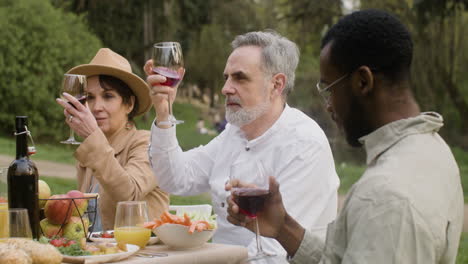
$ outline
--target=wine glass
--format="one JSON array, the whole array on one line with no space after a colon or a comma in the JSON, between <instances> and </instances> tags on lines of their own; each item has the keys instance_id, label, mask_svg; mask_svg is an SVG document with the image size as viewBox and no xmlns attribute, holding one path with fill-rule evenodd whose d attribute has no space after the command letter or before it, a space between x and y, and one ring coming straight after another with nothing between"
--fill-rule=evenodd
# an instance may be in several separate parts
<instances>
[{"instance_id":1,"label":"wine glass","mask_svg":"<svg viewBox=\"0 0 468 264\"><path fill-rule=\"evenodd\" d=\"M261 160L257 160L257 161L245 163L234 163L230 169L230 180L238 180L244 184L241 188L236 187L231 190L234 199L238 206L241 213L255 219L255 229L257 248L257 252L255 256L249 257L248 261L270 257L274 257L275 254L265 252L262 247L261 243L259 226L257 216L263 210L266 197L269 195L269 179Z\"/></svg>"},{"instance_id":2,"label":"wine glass","mask_svg":"<svg viewBox=\"0 0 468 264\"><path fill-rule=\"evenodd\" d=\"M0 238L6 238L11 237L32 239L32 234L27 209L21 208L11 208L9 209L2 207L0 209Z\"/></svg>"},{"instance_id":3,"label":"wine glass","mask_svg":"<svg viewBox=\"0 0 468 264\"><path fill-rule=\"evenodd\" d=\"M160 84L166 86L175 87L179 83L182 77L182 72L184 65L182 51L180 44L177 42L162 42L154 44L153 49L152 62L153 60L153 72L166 77L166 82ZM164 124L170 125L175 124L180 124L185 121L175 119L172 110L172 105L170 96L168 94L169 120L167 121L159 121L159 123Z\"/></svg>"},{"instance_id":4,"label":"wine glass","mask_svg":"<svg viewBox=\"0 0 468 264\"><path fill-rule=\"evenodd\" d=\"M62 83L61 92L61 97L63 101L68 101L62 94L65 92L75 97L83 106L86 102L87 96L87 80L85 75L68 74L64 74L64 78ZM77 141L76 141L74 136L74 132L70 127L70 135L68 139L59 143L77 145L82 143Z\"/></svg>"},{"instance_id":5,"label":"wine glass","mask_svg":"<svg viewBox=\"0 0 468 264\"><path fill-rule=\"evenodd\" d=\"M145 247L149 240L151 235L151 230L144 227L144 223L148 221L148 214L147 205L145 201L124 201L117 204L114 228L114 236L117 242L121 243L137 245L142 249Z\"/></svg>"}]
</instances>

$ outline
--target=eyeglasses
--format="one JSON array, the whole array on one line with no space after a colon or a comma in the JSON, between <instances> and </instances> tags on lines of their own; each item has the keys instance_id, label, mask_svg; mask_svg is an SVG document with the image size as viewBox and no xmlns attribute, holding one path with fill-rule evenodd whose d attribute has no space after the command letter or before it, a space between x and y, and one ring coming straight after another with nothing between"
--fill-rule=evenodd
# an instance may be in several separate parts
<instances>
[{"instance_id":1,"label":"eyeglasses","mask_svg":"<svg viewBox=\"0 0 468 264\"><path fill-rule=\"evenodd\" d=\"M328 103L330 99L331 95L331 88L335 85L337 84L344 79L349 76L349 73L347 73L330 84L328 85L320 81L316 84L316 87L321 96L323 97L326 103Z\"/></svg>"}]
</instances>

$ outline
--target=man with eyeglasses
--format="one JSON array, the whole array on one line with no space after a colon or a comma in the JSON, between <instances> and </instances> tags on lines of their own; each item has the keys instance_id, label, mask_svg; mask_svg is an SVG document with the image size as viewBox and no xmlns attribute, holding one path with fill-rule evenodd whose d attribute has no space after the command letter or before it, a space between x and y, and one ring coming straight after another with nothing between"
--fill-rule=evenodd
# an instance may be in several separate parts
<instances>
[{"instance_id":1,"label":"man with eyeglasses","mask_svg":"<svg viewBox=\"0 0 468 264\"><path fill-rule=\"evenodd\" d=\"M270 177L270 195L265 202L264 213L258 216L262 235L274 238L285 248L293 263L409 263L455 263L462 226L464 202L458 167L450 149L437 132L443 125L442 116L433 112L421 113L419 107L412 94L410 86L410 69L413 45L410 34L404 25L392 15L380 10L364 10L347 15L331 28L322 40L320 60L320 81L316 86L327 102L327 108L338 125L343 128L347 140L351 146L364 146L367 154L367 169L350 190L342 210L336 220L328 226L326 242L322 242L308 230L304 228L289 215L283 205L278 182ZM238 213L238 207L231 196L228 200L229 222L253 229L252 221Z\"/></svg>"}]
</instances>

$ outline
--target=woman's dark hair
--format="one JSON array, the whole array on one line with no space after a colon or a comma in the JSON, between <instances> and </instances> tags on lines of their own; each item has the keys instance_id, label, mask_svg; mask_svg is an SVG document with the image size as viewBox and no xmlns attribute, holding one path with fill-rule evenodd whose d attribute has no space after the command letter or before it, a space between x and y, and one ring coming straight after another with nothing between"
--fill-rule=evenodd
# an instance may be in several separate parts
<instances>
[{"instance_id":1,"label":"woman's dark hair","mask_svg":"<svg viewBox=\"0 0 468 264\"><path fill-rule=\"evenodd\" d=\"M107 91L108 90L114 90L122 97L123 103L123 104L130 105L131 103L131 99L132 95L135 99L135 101L134 106L132 110L128 115L128 117L129 121L133 121L133 117L134 117L139 107L138 100L138 99L135 95L131 89L126 83L119 79L115 77L107 75L99 75L99 82L102 88Z\"/></svg>"},{"instance_id":2,"label":"woman's dark hair","mask_svg":"<svg viewBox=\"0 0 468 264\"><path fill-rule=\"evenodd\" d=\"M331 27L322 40L321 49L331 42L330 51L330 59L332 64L344 73L350 73L361 66L367 66L377 72L384 74L384 78L392 82L410 79L410 71L413 49L413 45L410 34L406 27L394 16L382 10L370 9L352 13L340 19L337 24Z\"/></svg>"}]
</instances>

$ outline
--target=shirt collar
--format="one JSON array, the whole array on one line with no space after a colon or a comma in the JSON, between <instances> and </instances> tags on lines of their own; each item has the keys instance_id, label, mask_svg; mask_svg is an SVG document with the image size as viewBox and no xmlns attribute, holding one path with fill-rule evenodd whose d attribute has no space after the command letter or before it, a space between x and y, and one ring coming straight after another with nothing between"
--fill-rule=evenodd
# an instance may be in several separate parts
<instances>
[{"instance_id":1,"label":"shirt collar","mask_svg":"<svg viewBox=\"0 0 468 264\"><path fill-rule=\"evenodd\" d=\"M437 132L443 125L443 119L441 115L435 112L424 112L417 116L405 119L395 121L381 127L369 134L360 138L359 141L364 145L367 155L367 165L374 161L377 157L399 141L409 135L433 132Z\"/></svg>"}]
</instances>

